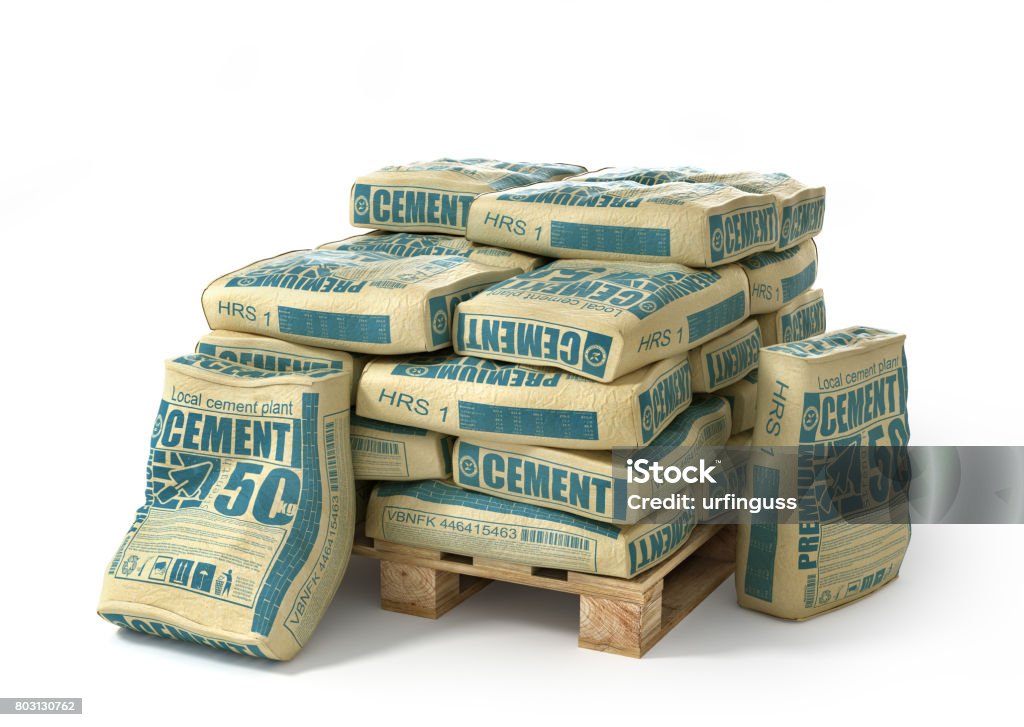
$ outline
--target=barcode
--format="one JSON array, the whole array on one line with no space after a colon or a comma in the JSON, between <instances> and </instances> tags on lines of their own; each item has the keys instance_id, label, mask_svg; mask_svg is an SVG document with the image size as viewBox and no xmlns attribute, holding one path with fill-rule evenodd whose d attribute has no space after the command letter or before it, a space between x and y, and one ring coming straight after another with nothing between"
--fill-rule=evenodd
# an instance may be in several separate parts
<instances>
[{"instance_id":1,"label":"barcode","mask_svg":"<svg viewBox=\"0 0 1024 727\"><path fill-rule=\"evenodd\" d=\"M530 528L520 528L520 538L522 542L527 542L585 551L590 551L590 541L582 537L549 530L538 530Z\"/></svg>"},{"instance_id":2,"label":"barcode","mask_svg":"<svg viewBox=\"0 0 1024 727\"><path fill-rule=\"evenodd\" d=\"M805 602L804 604L805 608L812 608L815 604L816 588L816 574L810 574L807 579L805 590Z\"/></svg>"},{"instance_id":3,"label":"barcode","mask_svg":"<svg viewBox=\"0 0 1024 727\"><path fill-rule=\"evenodd\" d=\"M325 434L326 461L328 480L329 486L333 489L339 488L340 480L338 472L336 425L335 421L326 421L324 430Z\"/></svg>"},{"instance_id":4,"label":"barcode","mask_svg":"<svg viewBox=\"0 0 1024 727\"><path fill-rule=\"evenodd\" d=\"M386 441L377 439L358 437L351 437L351 444L353 452L368 452L376 454L398 455L400 450L400 446L398 442Z\"/></svg>"}]
</instances>

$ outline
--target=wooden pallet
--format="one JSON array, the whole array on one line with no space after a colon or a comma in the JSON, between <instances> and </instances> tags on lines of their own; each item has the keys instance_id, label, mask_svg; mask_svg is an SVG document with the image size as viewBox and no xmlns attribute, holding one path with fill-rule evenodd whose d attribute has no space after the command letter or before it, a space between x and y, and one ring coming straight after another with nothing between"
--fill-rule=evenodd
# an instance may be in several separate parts
<instances>
[{"instance_id":1,"label":"wooden pallet","mask_svg":"<svg viewBox=\"0 0 1024 727\"><path fill-rule=\"evenodd\" d=\"M735 526L703 525L697 526L683 547L670 558L632 580L527 566L493 560L465 556L359 537L352 552L380 560L382 609L436 619L495 580L576 594L580 597L579 647L640 658L735 571Z\"/></svg>"}]
</instances>

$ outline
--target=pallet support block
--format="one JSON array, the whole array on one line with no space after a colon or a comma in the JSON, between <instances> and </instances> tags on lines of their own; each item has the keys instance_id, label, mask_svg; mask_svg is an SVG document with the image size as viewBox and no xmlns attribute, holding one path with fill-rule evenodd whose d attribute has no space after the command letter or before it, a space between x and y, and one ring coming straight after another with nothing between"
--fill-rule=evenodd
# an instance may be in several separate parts
<instances>
[{"instance_id":1,"label":"pallet support block","mask_svg":"<svg viewBox=\"0 0 1024 727\"><path fill-rule=\"evenodd\" d=\"M578 643L579 647L639 658L654 644L662 629L662 612L661 587L648 601L636 601L580 594L580 621Z\"/></svg>"},{"instance_id":2,"label":"pallet support block","mask_svg":"<svg viewBox=\"0 0 1024 727\"><path fill-rule=\"evenodd\" d=\"M381 560L380 565L381 587L381 605L385 610L436 619L487 585L490 580L425 567Z\"/></svg>"}]
</instances>

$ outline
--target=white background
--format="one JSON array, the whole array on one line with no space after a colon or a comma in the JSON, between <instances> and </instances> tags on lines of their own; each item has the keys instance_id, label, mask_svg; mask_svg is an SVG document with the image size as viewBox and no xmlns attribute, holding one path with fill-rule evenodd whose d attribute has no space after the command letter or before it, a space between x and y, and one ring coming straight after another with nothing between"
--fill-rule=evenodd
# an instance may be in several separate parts
<instances>
[{"instance_id":1,"label":"white background","mask_svg":"<svg viewBox=\"0 0 1024 727\"><path fill-rule=\"evenodd\" d=\"M372 562L356 561L312 644L291 664L270 664L121 632L93 615L103 569L142 498L149 431L161 388L163 359L189 350L206 327L198 299L208 281L249 261L346 236L348 187L356 175L389 164L444 156L575 162L589 166L678 164L779 171L828 187L828 212L818 248L831 328L865 323L908 333L913 444L1020 444L1019 294L1021 275L1020 21L993 4L785 4L516 2L502 3L4 3L0 8L0 239L3 245L3 435L0 696L84 696L89 722L319 718L332 723L477 723L598 719L847 723L926 713L975 721L1009 713L1019 682L1022 528L934 526L917 528L900 580L859 605L798 625L737 609L730 581L640 662L576 649L576 604L572 596L494 585L437 622L381 612Z\"/></svg>"}]
</instances>

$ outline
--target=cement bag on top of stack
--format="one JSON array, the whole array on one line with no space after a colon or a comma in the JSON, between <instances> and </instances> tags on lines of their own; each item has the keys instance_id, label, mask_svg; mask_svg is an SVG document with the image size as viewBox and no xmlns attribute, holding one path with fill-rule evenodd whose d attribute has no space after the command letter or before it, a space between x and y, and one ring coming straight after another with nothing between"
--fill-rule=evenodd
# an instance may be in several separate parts
<instances>
[{"instance_id":1,"label":"cement bag on top of stack","mask_svg":"<svg viewBox=\"0 0 1024 727\"><path fill-rule=\"evenodd\" d=\"M307 641L326 610L346 569L353 541L355 498L349 451L349 374L325 369L303 374L262 371L201 354L191 354L167 361L163 396L152 432L145 502L110 564L104 579L98 612L107 621L132 630L272 659L290 659Z\"/></svg>"},{"instance_id":2,"label":"cement bag on top of stack","mask_svg":"<svg viewBox=\"0 0 1024 727\"><path fill-rule=\"evenodd\" d=\"M824 187L808 186L783 173L767 173L749 172L721 173L703 172L689 175L690 181L724 183L747 192L770 194L776 198L779 206L780 232L778 250L782 250L808 240L822 231L826 192Z\"/></svg>"},{"instance_id":3,"label":"cement bag on top of stack","mask_svg":"<svg viewBox=\"0 0 1024 727\"><path fill-rule=\"evenodd\" d=\"M817 247L812 239L781 252L770 252L758 253L743 260L738 263L747 275L750 287L750 315L760 314L777 310L811 288L815 281L817 273Z\"/></svg>"},{"instance_id":4,"label":"cement bag on top of stack","mask_svg":"<svg viewBox=\"0 0 1024 727\"><path fill-rule=\"evenodd\" d=\"M328 369L350 372L351 396L354 400L359 375L367 357L336 350L308 346L257 335L225 330L214 330L198 339L195 352L219 358L246 366L269 371L302 373Z\"/></svg>"},{"instance_id":5,"label":"cement bag on top of stack","mask_svg":"<svg viewBox=\"0 0 1024 727\"><path fill-rule=\"evenodd\" d=\"M451 473L452 450L455 440L452 436L419 428L366 418L361 416L353 416L351 422L351 442L354 471L359 478L382 480L413 480L450 477Z\"/></svg>"},{"instance_id":6,"label":"cement bag on top of stack","mask_svg":"<svg viewBox=\"0 0 1024 727\"><path fill-rule=\"evenodd\" d=\"M670 556L684 544L693 530L696 518L691 510L681 510L669 523L620 526L598 522L567 513L463 489L441 481L429 480L415 483L381 483L374 488L368 507L366 525L366 536L395 543L533 566L628 578L638 574Z\"/></svg>"},{"instance_id":7,"label":"cement bag on top of stack","mask_svg":"<svg viewBox=\"0 0 1024 727\"><path fill-rule=\"evenodd\" d=\"M826 311L822 289L812 289L798 296L775 312L756 316L755 318L761 330L762 346L767 346L798 341L824 333L826 328Z\"/></svg>"},{"instance_id":8,"label":"cement bag on top of stack","mask_svg":"<svg viewBox=\"0 0 1024 727\"><path fill-rule=\"evenodd\" d=\"M755 420L757 393L758 370L754 369L739 380L720 390L716 394L728 402L730 408L733 436L751 430L755 424Z\"/></svg>"},{"instance_id":9,"label":"cement bag on top of stack","mask_svg":"<svg viewBox=\"0 0 1024 727\"><path fill-rule=\"evenodd\" d=\"M691 371L693 391L699 393L715 392L741 379L758 366L758 353L761 346L760 330L755 320L747 320L732 330L709 341L688 353Z\"/></svg>"},{"instance_id":10,"label":"cement bag on top of stack","mask_svg":"<svg viewBox=\"0 0 1024 727\"><path fill-rule=\"evenodd\" d=\"M546 445L578 449L605 449L642 446L653 440L675 416L690 404L691 392L689 366L685 356L664 360L605 384L554 369L515 365L472 357L449 355L374 360L365 366L358 389L357 410L364 416L461 436L473 436L495 442Z\"/></svg>"},{"instance_id":11,"label":"cement bag on top of stack","mask_svg":"<svg viewBox=\"0 0 1024 727\"><path fill-rule=\"evenodd\" d=\"M775 198L780 222L778 250L782 250L802 242L819 233L822 229L825 204L825 188L808 186L785 174L752 172L716 173L689 166L653 168L634 167L600 170L583 175L579 178L601 181L630 181L648 185L678 182L703 183L723 183L747 193L770 194Z\"/></svg>"},{"instance_id":12,"label":"cement bag on top of stack","mask_svg":"<svg viewBox=\"0 0 1024 727\"><path fill-rule=\"evenodd\" d=\"M596 181L584 176L483 195L475 200L470 209L467 237L471 240L552 257L666 262L706 268L736 261L755 252L774 249L779 239L778 210L772 195L747 193L726 185L673 182L648 185L628 180Z\"/></svg>"},{"instance_id":13,"label":"cement bag on top of stack","mask_svg":"<svg viewBox=\"0 0 1024 727\"><path fill-rule=\"evenodd\" d=\"M606 383L649 364L682 353L736 326L748 316L748 285L743 271L733 264L712 270L697 270L674 264L632 262L560 260L531 272L520 274L489 288L457 308L453 344L460 354L559 368Z\"/></svg>"},{"instance_id":14,"label":"cement bag on top of stack","mask_svg":"<svg viewBox=\"0 0 1024 727\"><path fill-rule=\"evenodd\" d=\"M410 257L444 255L452 255L467 258L474 262L495 267L525 271L532 270L548 261L544 258L509 250L472 243L463 237L435 234L423 234L377 231L322 245L316 249L341 250L381 253L397 257Z\"/></svg>"},{"instance_id":15,"label":"cement bag on top of stack","mask_svg":"<svg viewBox=\"0 0 1024 727\"><path fill-rule=\"evenodd\" d=\"M465 233L470 204L477 195L566 177L584 172L584 167L568 164L520 163L475 158L462 160L444 159L386 167L358 178L351 189L350 212L352 226L411 232Z\"/></svg>"},{"instance_id":16,"label":"cement bag on top of stack","mask_svg":"<svg viewBox=\"0 0 1024 727\"><path fill-rule=\"evenodd\" d=\"M793 496L798 500L797 522L779 523L776 510L763 510L739 528L736 577L739 605L785 618L801 619L850 603L889 582L897 575L911 536L905 488L893 469L898 463L892 448L905 446L909 440L907 413L907 374L903 335L859 326L762 349L758 385L757 421L753 434L754 456L751 463L751 484L753 497ZM832 452L832 466L821 458ZM845 459L833 459L845 450Z\"/></svg>"},{"instance_id":17,"label":"cement bag on top of stack","mask_svg":"<svg viewBox=\"0 0 1024 727\"><path fill-rule=\"evenodd\" d=\"M456 443L454 459L454 482L458 486L503 498L568 512L598 521L625 524L635 523L654 511L648 507L630 507L630 497L635 495L641 498L662 497L679 492L688 487L687 482L629 482L616 471L612 451L583 451L524 445L489 443L481 439L462 437ZM635 453L632 457L660 462L664 467L692 465L692 456L697 448L714 448L725 444L730 432L730 410L723 399L712 397L694 403L674 419L651 444ZM698 455L707 457L707 452L698 449Z\"/></svg>"},{"instance_id":18,"label":"cement bag on top of stack","mask_svg":"<svg viewBox=\"0 0 1024 727\"><path fill-rule=\"evenodd\" d=\"M513 275L516 271L485 266L457 256L436 256L399 258L379 253L332 250L307 250L291 252L255 263L213 281L202 294L203 306L210 327L260 334L321 347L376 354L405 353L437 350L451 345L450 320L455 305L493 283Z\"/></svg>"}]
</instances>

